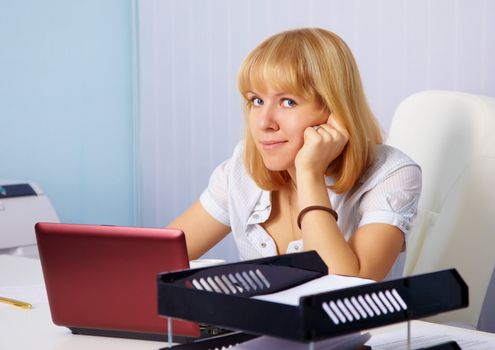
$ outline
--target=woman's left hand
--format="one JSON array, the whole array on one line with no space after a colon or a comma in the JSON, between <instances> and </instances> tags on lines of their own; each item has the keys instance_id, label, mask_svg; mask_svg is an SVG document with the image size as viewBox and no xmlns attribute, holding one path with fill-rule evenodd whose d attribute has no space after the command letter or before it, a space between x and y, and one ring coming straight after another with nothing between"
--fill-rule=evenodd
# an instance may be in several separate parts
<instances>
[{"instance_id":1,"label":"woman's left hand","mask_svg":"<svg viewBox=\"0 0 495 350\"><path fill-rule=\"evenodd\" d=\"M346 129L341 125L337 121L331 113L326 123L316 126L306 128L304 132L304 142L303 146L299 151L295 159L295 166L297 171L310 171L323 176L331 162L337 158L342 152L349 139L349 135Z\"/></svg>"}]
</instances>

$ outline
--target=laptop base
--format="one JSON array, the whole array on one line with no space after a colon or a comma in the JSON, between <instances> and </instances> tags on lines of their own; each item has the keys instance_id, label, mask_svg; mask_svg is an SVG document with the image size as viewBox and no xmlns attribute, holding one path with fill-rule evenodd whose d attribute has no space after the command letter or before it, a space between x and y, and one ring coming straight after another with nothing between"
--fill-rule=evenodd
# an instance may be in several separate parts
<instances>
[{"instance_id":1,"label":"laptop base","mask_svg":"<svg viewBox=\"0 0 495 350\"><path fill-rule=\"evenodd\" d=\"M154 333L136 332L115 330L97 329L74 327L69 327L69 328L73 334L96 336L101 336L132 339L168 342L168 333ZM172 337L172 342L181 344L186 343L191 343L200 339L233 333L233 331L210 326L202 325L200 327L200 336L198 337L179 335L174 334Z\"/></svg>"},{"instance_id":2,"label":"laptop base","mask_svg":"<svg viewBox=\"0 0 495 350\"><path fill-rule=\"evenodd\" d=\"M162 334L155 333L135 332L114 330L94 329L74 327L69 327L69 328L73 334L87 335L94 336L100 336L133 339L142 340L157 341L168 342L168 336L166 333ZM174 343L189 343L198 338L196 338L189 336L173 335L172 339Z\"/></svg>"}]
</instances>

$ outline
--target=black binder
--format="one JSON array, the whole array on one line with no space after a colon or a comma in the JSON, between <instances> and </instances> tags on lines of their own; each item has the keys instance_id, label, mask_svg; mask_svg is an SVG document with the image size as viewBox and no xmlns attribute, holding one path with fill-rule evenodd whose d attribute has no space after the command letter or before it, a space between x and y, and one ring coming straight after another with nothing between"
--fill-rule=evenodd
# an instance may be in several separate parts
<instances>
[{"instance_id":1,"label":"black binder","mask_svg":"<svg viewBox=\"0 0 495 350\"><path fill-rule=\"evenodd\" d=\"M424 317L468 306L468 287L456 270L452 269L347 288L301 297L297 306L283 304L254 299L249 296L271 293L292 287L327 274L327 267L315 251L252 260L231 264L159 274L158 279L158 313L163 316L190 320L256 335L268 335L303 342L310 342L390 324Z\"/></svg>"}]
</instances>

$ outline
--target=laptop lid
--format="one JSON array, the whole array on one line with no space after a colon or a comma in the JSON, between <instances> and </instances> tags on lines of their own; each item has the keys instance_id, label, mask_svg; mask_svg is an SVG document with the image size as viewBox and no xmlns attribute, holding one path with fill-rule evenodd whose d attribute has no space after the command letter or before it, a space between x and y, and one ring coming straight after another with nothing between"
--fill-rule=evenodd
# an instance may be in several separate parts
<instances>
[{"instance_id":1,"label":"laptop lid","mask_svg":"<svg viewBox=\"0 0 495 350\"><path fill-rule=\"evenodd\" d=\"M176 229L85 225L79 224L37 223L35 229L38 247L46 288L52 319L56 325L68 327L75 333L159 340L167 340L167 319L158 316L157 305L157 273L184 269L189 267L186 244L183 232ZM174 341L182 341L200 336L199 326L193 322L173 320Z\"/></svg>"}]
</instances>

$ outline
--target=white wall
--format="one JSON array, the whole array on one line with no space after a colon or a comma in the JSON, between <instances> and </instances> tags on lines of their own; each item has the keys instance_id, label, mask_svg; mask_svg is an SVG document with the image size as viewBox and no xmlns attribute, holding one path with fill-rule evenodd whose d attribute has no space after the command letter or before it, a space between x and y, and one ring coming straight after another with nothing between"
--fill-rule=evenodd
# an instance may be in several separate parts
<instances>
[{"instance_id":1,"label":"white wall","mask_svg":"<svg viewBox=\"0 0 495 350\"><path fill-rule=\"evenodd\" d=\"M240 102L235 82L237 69L243 58L255 45L268 36L282 30L305 26L319 26L336 32L349 44L357 59L371 105L386 132L396 107L403 98L417 91L428 89L450 89L495 96L495 22L490 18L495 11L495 1L484 0L271 0L232 1L226 0L138 0L139 13L140 101L139 137L140 141L141 206L144 226L160 226L166 224L194 201L205 187L211 170L228 156L240 137L242 129ZM228 243L212 254L235 260L236 253Z\"/></svg>"}]
</instances>

